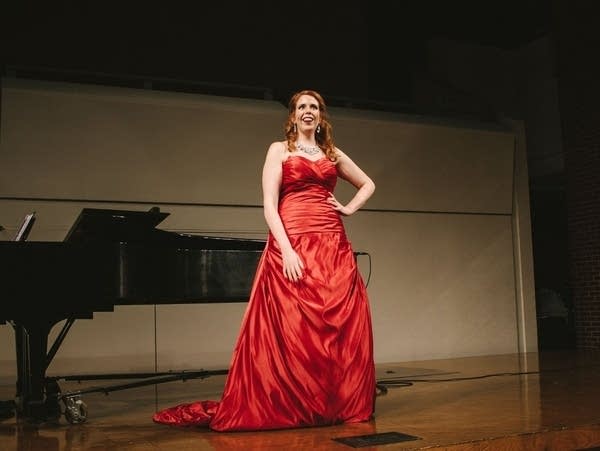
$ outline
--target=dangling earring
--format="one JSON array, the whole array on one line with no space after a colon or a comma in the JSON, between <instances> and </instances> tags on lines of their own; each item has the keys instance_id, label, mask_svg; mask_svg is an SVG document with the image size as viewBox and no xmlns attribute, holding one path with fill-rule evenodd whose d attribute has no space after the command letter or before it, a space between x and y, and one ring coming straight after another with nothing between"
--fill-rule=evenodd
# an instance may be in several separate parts
<instances>
[{"instance_id":1,"label":"dangling earring","mask_svg":"<svg viewBox=\"0 0 600 451\"><path fill-rule=\"evenodd\" d=\"M295 134L297 131L297 127L295 122L293 125L293 130Z\"/></svg>"},{"instance_id":2,"label":"dangling earring","mask_svg":"<svg viewBox=\"0 0 600 451\"><path fill-rule=\"evenodd\" d=\"M317 134L320 133L321 127L320 129L320 124L319 124L316 129L316 132Z\"/></svg>"}]
</instances>

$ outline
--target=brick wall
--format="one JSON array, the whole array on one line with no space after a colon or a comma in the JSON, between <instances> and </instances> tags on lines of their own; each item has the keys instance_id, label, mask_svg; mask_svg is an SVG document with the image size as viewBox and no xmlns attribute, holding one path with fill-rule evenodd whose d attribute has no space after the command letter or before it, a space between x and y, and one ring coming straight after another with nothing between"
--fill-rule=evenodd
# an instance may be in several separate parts
<instances>
[{"instance_id":1,"label":"brick wall","mask_svg":"<svg viewBox=\"0 0 600 451\"><path fill-rule=\"evenodd\" d=\"M553 5L553 33L556 51L556 72L558 79L560 110L564 141L567 189L570 289L573 298L577 344L578 349L600 349L600 60L598 56L600 49L600 29L597 24L600 13L600 2L589 1L554 0Z\"/></svg>"}]
</instances>

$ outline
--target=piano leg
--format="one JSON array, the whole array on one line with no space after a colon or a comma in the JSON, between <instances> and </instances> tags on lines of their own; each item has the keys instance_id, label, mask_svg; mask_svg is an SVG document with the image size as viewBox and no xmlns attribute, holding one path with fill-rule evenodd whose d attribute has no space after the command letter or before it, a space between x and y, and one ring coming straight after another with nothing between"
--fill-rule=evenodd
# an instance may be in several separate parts
<instances>
[{"instance_id":1,"label":"piano leg","mask_svg":"<svg viewBox=\"0 0 600 451\"><path fill-rule=\"evenodd\" d=\"M49 363L47 359L48 335L56 321L34 318L21 322L16 322L17 369L18 373L17 386L17 412L19 416L35 421L57 420L60 416L60 408L55 387L51 387L50 391L46 385L46 371Z\"/></svg>"},{"instance_id":2,"label":"piano leg","mask_svg":"<svg viewBox=\"0 0 600 451\"><path fill-rule=\"evenodd\" d=\"M25 354L26 350L25 346L26 340L25 330L21 324L12 323L15 335L16 359L17 370L16 393L16 398L20 399L22 395L22 386L21 376L24 370L23 367L23 363L25 360Z\"/></svg>"}]
</instances>

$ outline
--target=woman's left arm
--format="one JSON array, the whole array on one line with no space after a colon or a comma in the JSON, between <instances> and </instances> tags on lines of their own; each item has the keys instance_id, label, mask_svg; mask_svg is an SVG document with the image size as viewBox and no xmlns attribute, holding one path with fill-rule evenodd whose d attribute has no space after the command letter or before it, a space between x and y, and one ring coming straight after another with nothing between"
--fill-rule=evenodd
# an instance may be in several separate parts
<instances>
[{"instance_id":1,"label":"woman's left arm","mask_svg":"<svg viewBox=\"0 0 600 451\"><path fill-rule=\"evenodd\" d=\"M375 184L367 174L344 153L340 150L336 149L338 156L337 167L339 176L350 183L358 189L355 195L345 206L338 202L332 192L329 200L334 209L347 216L353 214L363 206L375 191Z\"/></svg>"}]
</instances>

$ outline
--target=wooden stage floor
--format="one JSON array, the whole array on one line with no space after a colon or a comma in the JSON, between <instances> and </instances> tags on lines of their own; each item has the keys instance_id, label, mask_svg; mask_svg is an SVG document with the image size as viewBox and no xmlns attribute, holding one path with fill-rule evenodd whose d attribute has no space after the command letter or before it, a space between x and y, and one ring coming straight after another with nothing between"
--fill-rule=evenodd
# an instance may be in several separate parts
<instances>
[{"instance_id":1,"label":"wooden stage floor","mask_svg":"<svg viewBox=\"0 0 600 451\"><path fill-rule=\"evenodd\" d=\"M352 450L504 450L600 450L600 353L561 352L506 355L384 364L377 365L377 381L387 382L387 393L379 395L376 402L376 418L369 423L277 431L234 433L216 433L203 428L173 428L152 423L151 417L155 409L198 399L218 399L226 376L179 381L112 392L108 395L93 392L83 397L88 407L88 420L81 424L70 424L62 416L57 423L33 424L12 418L0 421L0 449L6 451L136 450ZM377 445L374 440L385 438L392 432L406 434L417 439ZM13 394L14 383L0 386L0 399L9 399ZM64 392L84 388L74 382L65 382L60 385ZM335 439L368 435L364 440L348 444ZM105 381L91 385L111 385L116 381Z\"/></svg>"}]
</instances>

